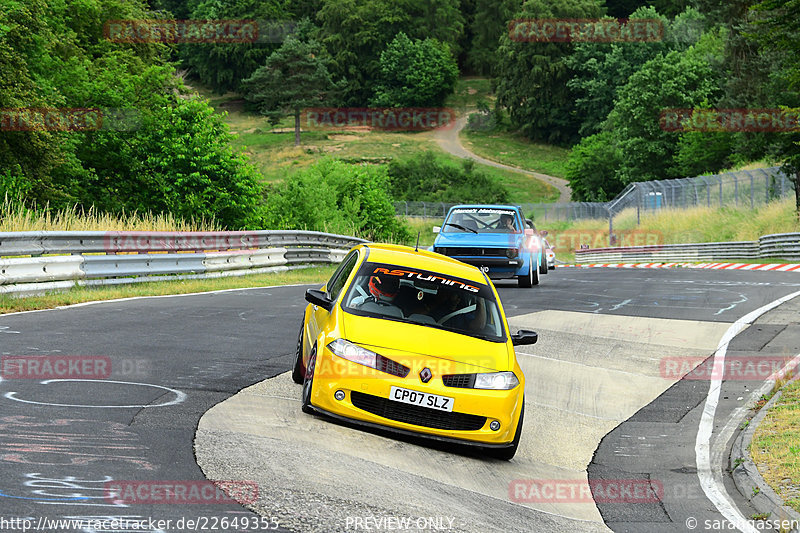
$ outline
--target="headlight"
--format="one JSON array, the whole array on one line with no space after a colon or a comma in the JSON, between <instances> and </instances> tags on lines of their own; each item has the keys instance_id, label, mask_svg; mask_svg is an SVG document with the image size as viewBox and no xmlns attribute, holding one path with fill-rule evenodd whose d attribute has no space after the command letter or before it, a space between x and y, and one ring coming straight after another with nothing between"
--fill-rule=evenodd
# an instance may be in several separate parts
<instances>
[{"instance_id":1,"label":"headlight","mask_svg":"<svg viewBox=\"0 0 800 533\"><path fill-rule=\"evenodd\" d=\"M474 387L476 389L509 390L512 389L518 385L519 381L513 372L507 371L508 372L488 373L478 373L475 380Z\"/></svg>"},{"instance_id":2,"label":"headlight","mask_svg":"<svg viewBox=\"0 0 800 533\"><path fill-rule=\"evenodd\" d=\"M328 349L334 354L349 361L373 368L377 368L376 359L377 361L377 354L371 351L343 339L337 339L328 344Z\"/></svg>"}]
</instances>

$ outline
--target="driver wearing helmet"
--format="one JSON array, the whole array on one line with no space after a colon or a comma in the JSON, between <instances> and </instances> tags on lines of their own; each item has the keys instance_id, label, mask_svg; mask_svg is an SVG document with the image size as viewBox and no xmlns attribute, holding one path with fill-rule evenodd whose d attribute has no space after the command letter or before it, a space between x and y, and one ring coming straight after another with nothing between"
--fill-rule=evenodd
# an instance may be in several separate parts
<instances>
[{"instance_id":1,"label":"driver wearing helmet","mask_svg":"<svg viewBox=\"0 0 800 533\"><path fill-rule=\"evenodd\" d=\"M367 281L366 286L362 285L358 288L362 295L355 297L352 301L350 305L356 308L370 308L375 305L383 307L389 306L396 307L395 300L399 291L400 283L398 277L386 275L370 275Z\"/></svg>"},{"instance_id":2,"label":"driver wearing helmet","mask_svg":"<svg viewBox=\"0 0 800 533\"><path fill-rule=\"evenodd\" d=\"M496 228L502 230L507 230L512 232L516 232L516 228L514 224L514 216L510 214L502 214Z\"/></svg>"},{"instance_id":3,"label":"driver wearing helmet","mask_svg":"<svg viewBox=\"0 0 800 533\"><path fill-rule=\"evenodd\" d=\"M399 291L399 278L395 276L378 275L374 275L369 277L369 291L375 302L383 302L390 303L394 301Z\"/></svg>"}]
</instances>

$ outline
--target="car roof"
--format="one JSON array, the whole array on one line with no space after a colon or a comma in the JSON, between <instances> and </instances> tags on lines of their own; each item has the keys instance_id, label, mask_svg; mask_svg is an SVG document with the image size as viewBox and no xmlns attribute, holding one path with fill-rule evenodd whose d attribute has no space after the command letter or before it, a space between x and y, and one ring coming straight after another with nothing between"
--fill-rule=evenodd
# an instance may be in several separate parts
<instances>
[{"instance_id":1,"label":"car roof","mask_svg":"<svg viewBox=\"0 0 800 533\"><path fill-rule=\"evenodd\" d=\"M520 210L520 206L516 206L507 204L462 204L454 206L450 209L471 208L501 209Z\"/></svg>"},{"instance_id":2,"label":"car roof","mask_svg":"<svg viewBox=\"0 0 800 533\"><path fill-rule=\"evenodd\" d=\"M369 249L369 261L394 265L401 267L415 268L458 277L486 285L485 276L477 268L452 258L420 248L417 252L411 247L399 245L375 243L360 245Z\"/></svg>"}]
</instances>

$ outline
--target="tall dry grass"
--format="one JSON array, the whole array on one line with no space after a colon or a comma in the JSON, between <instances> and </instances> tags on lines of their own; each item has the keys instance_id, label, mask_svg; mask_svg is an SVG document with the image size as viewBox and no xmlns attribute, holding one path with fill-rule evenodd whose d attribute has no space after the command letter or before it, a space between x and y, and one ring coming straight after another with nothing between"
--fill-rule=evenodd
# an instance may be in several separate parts
<instances>
[{"instance_id":1,"label":"tall dry grass","mask_svg":"<svg viewBox=\"0 0 800 533\"><path fill-rule=\"evenodd\" d=\"M78 208L54 210L46 207L42 209L30 209L5 197L0 205L0 232L33 231L107 231L111 230L124 231L209 231L221 229L214 221L198 220L185 221L168 214L132 213L117 215L97 212L93 209L83 210Z\"/></svg>"}]
</instances>

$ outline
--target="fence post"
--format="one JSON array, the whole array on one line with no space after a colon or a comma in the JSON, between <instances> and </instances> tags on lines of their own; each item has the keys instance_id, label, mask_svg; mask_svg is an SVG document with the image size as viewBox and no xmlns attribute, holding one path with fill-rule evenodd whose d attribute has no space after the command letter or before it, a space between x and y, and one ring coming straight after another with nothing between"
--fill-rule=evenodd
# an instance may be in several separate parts
<instances>
[{"instance_id":1,"label":"fence post","mask_svg":"<svg viewBox=\"0 0 800 533\"><path fill-rule=\"evenodd\" d=\"M738 207L738 180L736 176L736 172L730 174L732 175L734 182L735 203Z\"/></svg>"},{"instance_id":2,"label":"fence post","mask_svg":"<svg viewBox=\"0 0 800 533\"><path fill-rule=\"evenodd\" d=\"M641 187L637 187L637 219L637 226L641 225L640 224L640 212L642 201L642 194Z\"/></svg>"},{"instance_id":3,"label":"fence post","mask_svg":"<svg viewBox=\"0 0 800 533\"><path fill-rule=\"evenodd\" d=\"M719 206L722 207L723 205L723 184L722 180L721 175L717 175L719 176L716 176L719 182Z\"/></svg>"},{"instance_id":4,"label":"fence post","mask_svg":"<svg viewBox=\"0 0 800 533\"><path fill-rule=\"evenodd\" d=\"M750 180L750 199L751 209L754 209L754 177L750 171L746 170L744 172L749 176Z\"/></svg>"}]
</instances>

